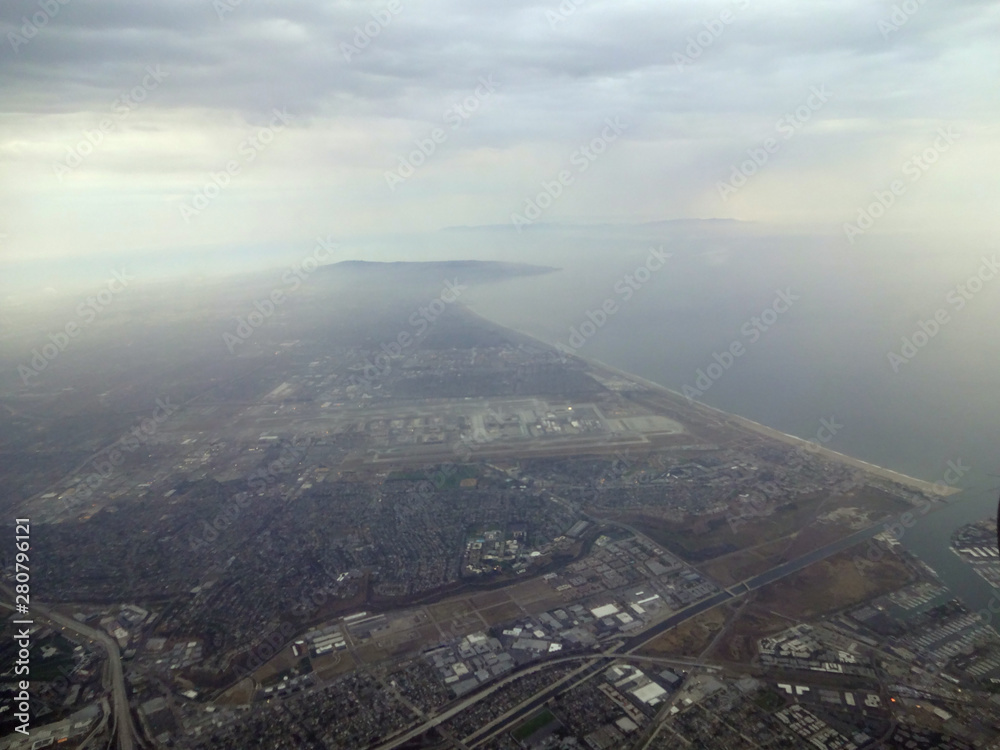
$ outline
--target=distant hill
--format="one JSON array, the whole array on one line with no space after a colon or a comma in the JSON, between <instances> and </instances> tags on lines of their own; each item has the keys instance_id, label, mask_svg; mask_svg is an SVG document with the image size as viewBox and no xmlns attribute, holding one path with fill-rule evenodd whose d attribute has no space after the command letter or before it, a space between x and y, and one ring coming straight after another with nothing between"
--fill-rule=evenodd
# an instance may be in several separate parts
<instances>
[{"instance_id":1,"label":"distant hill","mask_svg":"<svg viewBox=\"0 0 1000 750\"><path fill-rule=\"evenodd\" d=\"M410 261L380 262L349 260L321 267L321 271L328 275L349 275L365 281L412 280L422 281L431 280L440 281L457 278L460 283L481 283L517 277L543 274L560 270L553 267L493 261L459 260L414 262Z\"/></svg>"}]
</instances>

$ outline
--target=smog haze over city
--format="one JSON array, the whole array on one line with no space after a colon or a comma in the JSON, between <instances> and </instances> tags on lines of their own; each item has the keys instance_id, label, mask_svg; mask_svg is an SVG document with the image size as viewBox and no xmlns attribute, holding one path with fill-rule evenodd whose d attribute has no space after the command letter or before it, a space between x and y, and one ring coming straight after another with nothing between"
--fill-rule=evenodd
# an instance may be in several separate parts
<instances>
[{"instance_id":1,"label":"smog haze over city","mask_svg":"<svg viewBox=\"0 0 1000 750\"><path fill-rule=\"evenodd\" d=\"M1000 274L999 1L716 0L509 2L182 0L166 3L9 0L0 18L0 748L432 750L747 748L1000 748L1000 550L997 543Z\"/></svg>"}]
</instances>

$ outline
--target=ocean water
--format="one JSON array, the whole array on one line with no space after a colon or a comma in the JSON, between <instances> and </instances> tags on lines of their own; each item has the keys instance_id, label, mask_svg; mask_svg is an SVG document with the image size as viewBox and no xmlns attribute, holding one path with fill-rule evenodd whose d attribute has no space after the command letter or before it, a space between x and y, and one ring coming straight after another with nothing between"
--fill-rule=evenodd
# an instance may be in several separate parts
<instances>
[{"instance_id":1,"label":"ocean water","mask_svg":"<svg viewBox=\"0 0 1000 750\"><path fill-rule=\"evenodd\" d=\"M795 239L665 243L672 256L658 266L647 249L633 246L603 253L535 253L535 262L560 266L559 272L471 288L461 300L482 316L673 388L697 387L703 402L804 438L816 437L824 422L836 425L827 447L921 479L950 482L963 490L951 507L926 516L902 534L901 542L938 572L950 588L976 610L985 607L995 593L949 550L949 537L956 527L996 512L1000 465L1000 272L992 272L994 255L981 247L962 252L914 249L903 243L845 250L842 243L806 242ZM997 278L969 282L973 276Z\"/></svg>"}]
</instances>

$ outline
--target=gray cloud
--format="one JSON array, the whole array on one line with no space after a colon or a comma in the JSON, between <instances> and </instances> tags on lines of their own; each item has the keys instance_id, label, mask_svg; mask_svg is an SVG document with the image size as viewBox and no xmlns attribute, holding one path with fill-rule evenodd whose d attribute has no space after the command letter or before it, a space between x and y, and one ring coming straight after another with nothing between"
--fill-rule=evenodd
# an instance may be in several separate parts
<instances>
[{"instance_id":1,"label":"gray cloud","mask_svg":"<svg viewBox=\"0 0 1000 750\"><path fill-rule=\"evenodd\" d=\"M981 0L918 3L902 25L886 32L898 2L841 2L584 2L562 18L559 2L406 2L367 45L347 60L341 47L390 3L242 1L220 17L217 0L152 3L12 0L0 7L0 163L19 187L0 187L11 215L0 218L10 238L0 252L21 258L64 252L66 235L93 246L91 222L112 222L123 209L133 224L158 227L115 238L114 247L210 244L258 235L266 204L275 240L302 224L310 231L330 231L324 220L359 234L392 219L419 231L452 225L503 222L614 115L629 125L628 133L551 211L552 221L623 221L717 217L836 224L946 121L966 130L965 151L934 177L946 194L935 202L941 223L960 192L998 158L995 41L1000 21L1000 3ZM195 226L174 226L178 204L237 153L242 141L271 120L274 107L286 108L294 121ZM736 199L723 205L714 186L745 153L773 133L777 120L801 104L812 86L826 86L832 98ZM493 76L497 89L399 192L387 193L383 175L441 122L447 109L472 94L480 76ZM148 66L161 66L169 77L128 114L71 178L54 181L53 165L142 81ZM91 205L94 216L69 211L66 230L25 224L45 206L78 206ZM41 8L58 9L27 43L13 42Z\"/></svg>"}]
</instances>

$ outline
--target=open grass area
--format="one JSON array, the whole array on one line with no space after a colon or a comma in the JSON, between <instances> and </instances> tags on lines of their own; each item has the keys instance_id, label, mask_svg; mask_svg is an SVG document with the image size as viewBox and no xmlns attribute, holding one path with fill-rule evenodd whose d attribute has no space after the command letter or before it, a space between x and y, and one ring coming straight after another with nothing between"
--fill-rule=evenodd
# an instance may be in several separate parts
<instances>
[{"instance_id":1,"label":"open grass area","mask_svg":"<svg viewBox=\"0 0 1000 750\"><path fill-rule=\"evenodd\" d=\"M807 549L813 544L828 543L856 531L844 524L817 523L816 517L843 508L856 508L867 513L873 524L879 518L910 509L910 504L878 488L866 487L850 494L831 496L825 493L816 493L798 498L775 509L770 514L740 519L731 523L726 516L690 518L680 522L665 519L639 509L613 515L614 519L642 529L649 537L689 562L697 564L799 533L808 535ZM752 567L754 555L747 558ZM745 575L734 579L742 580Z\"/></svg>"},{"instance_id":2,"label":"open grass area","mask_svg":"<svg viewBox=\"0 0 1000 750\"><path fill-rule=\"evenodd\" d=\"M637 512L622 514L620 520L643 530L649 537L689 562L699 563L769 541L782 538L809 525L813 520L823 498L817 494L782 506L769 515L746 519L737 524L730 524L726 517L706 518L695 520L689 519L679 523Z\"/></svg>"},{"instance_id":3,"label":"open grass area","mask_svg":"<svg viewBox=\"0 0 1000 750\"><path fill-rule=\"evenodd\" d=\"M464 464L454 465L444 464L429 470L419 469L401 469L390 472L386 479L387 482L400 481L432 481L438 489L450 489L457 488L463 479L478 478L479 474L479 467L474 464Z\"/></svg>"},{"instance_id":4,"label":"open grass area","mask_svg":"<svg viewBox=\"0 0 1000 750\"><path fill-rule=\"evenodd\" d=\"M325 655L311 659L312 667L318 678L323 680L330 679L335 676L352 671L358 666L355 661L346 651L336 651Z\"/></svg>"},{"instance_id":5,"label":"open grass area","mask_svg":"<svg viewBox=\"0 0 1000 750\"><path fill-rule=\"evenodd\" d=\"M448 600L431 605L428 608L431 616L437 621L444 621L456 617L470 614L475 609L467 599L458 599L456 600Z\"/></svg>"},{"instance_id":6,"label":"open grass area","mask_svg":"<svg viewBox=\"0 0 1000 750\"><path fill-rule=\"evenodd\" d=\"M227 706L245 705L251 702L254 694L254 681L248 677L238 682L214 701L217 704Z\"/></svg>"},{"instance_id":7,"label":"open grass area","mask_svg":"<svg viewBox=\"0 0 1000 750\"><path fill-rule=\"evenodd\" d=\"M547 709L545 709L512 731L512 735L515 740L522 741L529 737L549 724L557 720L554 714Z\"/></svg>"},{"instance_id":8,"label":"open grass area","mask_svg":"<svg viewBox=\"0 0 1000 750\"><path fill-rule=\"evenodd\" d=\"M813 620L853 606L893 591L912 581L913 575L903 561L888 553L876 564L856 566L857 556L863 556L866 546L859 545L766 586L752 595L752 601L732 622L725 636L712 651L711 658L749 663L756 653L757 639L775 634L799 622Z\"/></svg>"},{"instance_id":9,"label":"open grass area","mask_svg":"<svg viewBox=\"0 0 1000 750\"><path fill-rule=\"evenodd\" d=\"M510 602L511 600L506 591L489 591L473 595L470 598L471 603L478 608L483 608L495 606L504 603Z\"/></svg>"},{"instance_id":10,"label":"open grass area","mask_svg":"<svg viewBox=\"0 0 1000 750\"><path fill-rule=\"evenodd\" d=\"M763 573L772 568L776 563L778 556L785 554L790 542L788 539L779 539L760 546L739 551L713 560L699 567L703 571L714 579L727 586Z\"/></svg>"},{"instance_id":11,"label":"open grass area","mask_svg":"<svg viewBox=\"0 0 1000 750\"><path fill-rule=\"evenodd\" d=\"M763 710L770 713L784 706L785 702L784 698L776 692L769 690L761 690L753 699L754 703Z\"/></svg>"},{"instance_id":12,"label":"open grass area","mask_svg":"<svg viewBox=\"0 0 1000 750\"><path fill-rule=\"evenodd\" d=\"M868 566L856 564L856 558L863 557L866 546L860 545L821 561L763 588L760 592L757 604L787 617L798 620L816 618L860 603L900 588L912 580L912 573L900 559L887 553L878 563Z\"/></svg>"},{"instance_id":13,"label":"open grass area","mask_svg":"<svg viewBox=\"0 0 1000 750\"><path fill-rule=\"evenodd\" d=\"M492 607L480 610L479 614L488 624L492 625L502 623L517 618L522 614L522 609L512 602L509 602Z\"/></svg>"},{"instance_id":14,"label":"open grass area","mask_svg":"<svg viewBox=\"0 0 1000 750\"><path fill-rule=\"evenodd\" d=\"M720 606L704 612L665 632L643 647L640 652L645 655L656 656L668 655L682 657L697 657L708 647L715 636L724 626L730 611L727 607Z\"/></svg>"}]
</instances>

